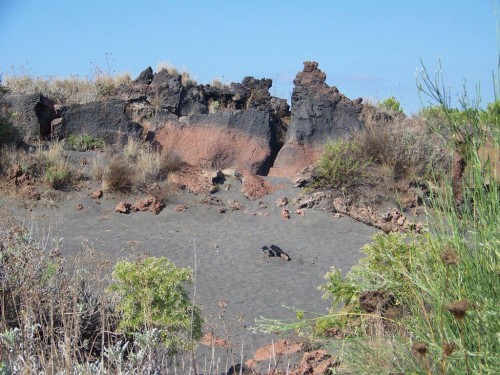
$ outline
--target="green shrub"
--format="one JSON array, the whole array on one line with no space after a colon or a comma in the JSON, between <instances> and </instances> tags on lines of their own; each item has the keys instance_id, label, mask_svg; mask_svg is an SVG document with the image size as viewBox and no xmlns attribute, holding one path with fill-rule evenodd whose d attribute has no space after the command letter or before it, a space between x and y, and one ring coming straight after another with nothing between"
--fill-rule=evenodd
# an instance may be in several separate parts
<instances>
[{"instance_id":1,"label":"green shrub","mask_svg":"<svg viewBox=\"0 0 500 375\"><path fill-rule=\"evenodd\" d=\"M66 147L72 150L81 152L95 150L103 150L105 146L105 143L103 139L93 136L89 134L85 133L85 134L78 135L72 134L67 137L66 142Z\"/></svg>"},{"instance_id":2,"label":"green shrub","mask_svg":"<svg viewBox=\"0 0 500 375\"><path fill-rule=\"evenodd\" d=\"M169 350L173 353L179 349L188 347L192 344L192 340L198 340L201 336L202 320L199 309L191 303L184 284L192 280L192 273L190 269L184 268L178 268L165 257L148 257L131 262L127 261L118 262L115 266L113 273L114 281L110 289L120 296L117 308L121 314L119 326L124 332L130 334L146 330L161 329L163 340Z\"/></svg>"},{"instance_id":3,"label":"green shrub","mask_svg":"<svg viewBox=\"0 0 500 375\"><path fill-rule=\"evenodd\" d=\"M380 108L384 110L392 113L397 114L403 113L400 102L393 96L390 97L385 99L379 102L377 106Z\"/></svg>"},{"instance_id":4,"label":"green shrub","mask_svg":"<svg viewBox=\"0 0 500 375\"><path fill-rule=\"evenodd\" d=\"M316 186L326 188L336 189L345 192L366 183L367 173L367 168L370 162L363 158L358 142L352 141L335 140L337 141L330 141L326 144L319 163Z\"/></svg>"},{"instance_id":5,"label":"green shrub","mask_svg":"<svg viewBox=\"0 0 500 375\"><path fill-rule=\"evenodd\" d=\"M50 165L46 167L44 175L44 180L49 184L51 188L55 189L59 189L71 182L72 178L72 174L70 169L67 164L63 164L59 165Z\"/></svg>"}]
</instances>

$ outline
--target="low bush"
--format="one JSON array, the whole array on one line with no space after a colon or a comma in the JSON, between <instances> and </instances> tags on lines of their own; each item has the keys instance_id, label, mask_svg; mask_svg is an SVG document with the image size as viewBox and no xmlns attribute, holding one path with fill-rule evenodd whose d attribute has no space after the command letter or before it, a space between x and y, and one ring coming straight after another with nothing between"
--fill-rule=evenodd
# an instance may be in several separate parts
<instances>
[{"instance_id":1,"label":"low bush","mask_svg":"<svg viewBox=\"0 0 500 375\"><path fill-rule=\"evenodd\" d=\"M201 338L202 319L198 308L192 304L184 285L192 280L192 273L190 269L178 268L166 258L162 257L158 258L149 257L136 260L135 262L123 261L117 263L113 272L113 282L110 289L118 294L120 298L117 307L120 314L119 328L127 334L156 329L160 329L162 340L171 355L181 349L190 348L194 340Z\"/></svg>"},{"instance_id":2,"label":"low bush","mask_svg":"<svg viewBox=\"0 0 500 375\"><path fill-rule=\"evenodd\" d=\"M145 258L132 263L120 262L115 266L113 287L109 288L109 262L101 261L92 249L86 249L69 264L61 255L59 240L42 236L38 239L34 232L20 227L8 229L0 227L0 353L0 373L4 374L125 374L174 373L178 370L171 354L191 346L201 335L201 318L198 307L192 305L183 286L190 279L191 271L176 267L164 258ZM118 333L120 326L127 334Z\"/></svg>"},{"instance_id":3,"label":"low bush","mask_svg":"<svg viewBox=\"0 0 500 375\"><path fill-rule=\"evenodd\" d=\"M99 150L103 150L105 146L105 143L103 139L93 136L89 134L85 133L85 134L78 135L72 134L67 137L66 142L66 147L71 150L83 152L86 151Z\"/></svg>"},{"instance_id":4,"label":"low bush","mask_svg":"<svg viewBox=\"0 0 500 375\"><path fill-rule=\"evenodd\" d=\"M316 183L316 187L329 188L345 192L351 191L367 182L367 171L370 161L363 158L359 143L349 140L337 140L335 141L330 141L326 144L319 163Z\"/></svg>"},{"instance_id":5,"label":"low bush","mask_svg":"<svg viewBox=\"0 0 500 375\"><path fill-rule=\"evenodd\" d=\"M402 114L403 112L400 102L393 96L390 97L380 101L377 105L379 108L389 112L390 113L395 115Z\"/></svg>"},{"instance_id":6,"label":"low bush","mask_svg":"<svg viewBox=\"0 0 500 375\"><path fill-rule=\"evenodd\" d=\"M137 140L129 139L122 151L122 155L116 155L112 157L103 174L103 182L106 189L112 191L129 191L133 190L142 191L148 191L151 186L155 183L163 181L168 177L168 174L177 170L182 167L182 162L176 154L171 152L163 153L157 150L149 144ZM99 168L95 170L98 172Z\"/></svg>"},{"instance_id":7,"label":"low bush","mask_svg":"<svg viewBox=\"0 0 500 375\"><path fill-rule=\"evenodd\" d=\"M134 171L132 167L129 162L122 157L118 155L111 158L107 166L103 175L103 184L105 189L111 191L125 192L130 191L133 187L133 175Z\"/></svg>"}]
</instances>

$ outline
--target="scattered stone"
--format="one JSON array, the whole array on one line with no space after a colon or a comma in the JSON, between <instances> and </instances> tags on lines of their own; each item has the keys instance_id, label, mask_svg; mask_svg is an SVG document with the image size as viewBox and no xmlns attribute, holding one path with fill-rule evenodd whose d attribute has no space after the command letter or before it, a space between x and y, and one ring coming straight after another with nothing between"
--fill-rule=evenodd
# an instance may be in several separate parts
<instances>
[{"instance_id":1,"label":"scattered stone","mask_svg":"<svg viewBox=\"0 0 500 375\"><path fill-rule=\"evenodd\" d=\"M241 210L243 209L243 205L238 201L237 200L229 199L227 202L228 205L231 210L232 211Z\"/></svg>"},{"instance_id":2,"label":"scattered stone","mask_svg":"<svg viewBox=\"0 0 500 375\"><path fill-rule=\"evenodd\" d=\"M258 209L266 209L268 207L267 203L263 201L259 201L258 204Z\"/></svg>"},{"instance_id":3,"label":"scattered stone","mask_svg":"<svg viewBox=\"0 0 500 375\"><path fill-rule=\"evenodd\" d=\"M168 179L171 183L175 185L181 189L184 189L196 195L203 193L207 194L212 192L216 188L213 184L211 178L204 176L201 168L195 166L184 164L180 170L170 173Z\"/></svg>"},{"instance_id":4,"label":"scattered stone","mask_svg":"<svg viewBox=\"0 0 500 375\"><path fill-rule=\"evenodd\" d=\"M299 216L304 217L305 217L305 213L304 209L297 209L296 212Z\"/></svg>"},{"instance_id":5,"label":"scattered stone","mask_svg":"<svg viewBox=\"0 0 500 375\"><path fill-rule=\"evenodd\" d=\"M265 211L261 211L259 210L252 213L253 216L260 216L265 217L269 216L269 213Z\"/></svg>"},{"instance_id":6,"label":"scattered stone","mask_svg":"<svg viewBox=\"0 0 500 375\"><path fill-rule=\"evenodd\" d=\"M292 258L279 247L275 245L270 245L270 247L264 246L260 249L264 252L264 257L278 257L285 261L290 261L291 259Z\"/></svg>"},{"instance_id":7,"label":"scattered stone","mask_svg":"<svg viewBox=\"0 0 500 375\"><path fill-rule=\"evenodd\" d=\"M225 213L226 213L227 209L225 207L221 207L220 209L219 207L219 213L222 213L220 214Z\"/></svg>"},{"instance_id":8,"label":"scattered stone","mask_svg":"<svg viewBox=\"0 0 500 375\"><path fill-rule=\"evenodd\" d=\"M199 202L201 203L210 206L224 206L224 202L219 198L215 196L211 195L208 195Z\"/></svg>"},{"instance_id":9,"label":"scattered stone","mask_svg":"<svg viewBox=\"0 0 500 375\"><path fill-rule=\"evenodd\" d=\"M292 202L293 205L300 209L307 208L309 209L314 207L319 206L322 201L329 197L328 193L322 192L315 192L310 195L307 195L299 194Z\"/></svg>"},{"instance_id":10,"label":"scattered stone","mask_svg":"<svg viewBox=\"0 0 500 375\"><path fill-rule=\"evenodd\" d=\"M207 178L211 180L214 184L224 180L224 174L219 170L203 170L202 172L202 176Z\"/></svg>"},{"instance_id":11,"label":"scattered stone","mask_svg":"<svg viewBox=\"0 0 500 375\"><path fill-rule=\"evenodd\" d=\"M101 190L96 190L91 193L91 198L98 199L102 198L103 194L103 191Z\"/></svg>"},{"instance_id":12,"label":"scattered stone","mask_svg":"<svg viewBox=\"0 0 500 375\"><path fill-rule=\"evenodd\" d=\"M337 212L337 213L332 214L332 217L335 218L339 218L343 217L343 215Z\"/></svg>"},{"instance_id":13,"label":"scattered stone","mask_svg":"<svg viewBox=\"0 0 500 375\"><path fill-rule=\"evenodd\" d=\"M226 184L228 185L224 185L224 190L229 191L231 187L231 184Z\"/></svg>"},{"instance_id":14,"label":"scattered stone","mask_svg":"<svg viewBox=\"0 0 500 375\"><path fill-rule=\"evenodd\" d=\"M302 188L311 185L314 180L316 173L316 167L312 165L309 165L301 171L294 177L291 180L292 183L294 188Z\"/></svg>"},{"instance_id":15,"label":"scattered stone","mask_svg":"<svg viewBox=\"0 0 500 375\"><path fill-rule=\"evenodd\" d=\"M290 342L286 340L279 340L275 342L262 347L256 350L253 360L258 362L261 361L267 361L271 359L285 355L289 355L297 353L304 349L304 343L300 342Z\"/></svg>"},{"instance_id":16,"label":"scattered stone","mask_svg":"<svg viewBox=\"0 0 500 375\"><path fill-rule=\"evenodd\" d=\"M206 333L202 338L200 342L203 345L210 347L218 347L229 348L230 346L229 342L226 340L216 336L211 333Z\"/></svg>"},{"instance_id":17,"label":"scattered stone","mask_svg":"<svg viewBox=\"0 0 500 375\"><path fill-rule=\"evenodd\" d=\"M122 202L119 202L115 209L115 212L126 214L130 213L131 205L131 204L124 201L120 201Z\"/></svg>"},{"instance_id":18,"label":"scattered stone","mask_svg":"<svg viewBox=\"0 0 500 375\"><path fill-rule=\"evenodd\" d=\"M338 366L340 363L333 358L327 351L323 350L316 350L314 351L305 353L301 361L297 367L289 373L292 375L301 375L326 374L332 372L332 369Z\"/></svg>"},{"instance_id":19,"label":"scattered stone","mask_svg":"<svg viewBox=\"0 0 500 375\"><path fill-rule=\"evenodd\" d=\"M81 203L77 205L77 209L80 210L82 210L84 208L83 203L82 205Z\"/></svg>"},{"instance_id":20,"label":"scattered stone","mask_svg":"<svg viewBox=\"0 0 500 375\"><path fill-rule=\"evenodd\" d=\"M276 187L274 187L268 182L263 178L252 173L246 170L242 170L242 186L241 191L248 199L253 200L261 199L263 197L276 189Z\"/></svg>"},{"instance_id":21,"label":"scattered stone","mask_svg":"<svg viewBox=\"0 0 500 375\"><path fill-rule=\"evenodd\" d=\"M131 211L135 212L139 211L144 212L148 211L153 213L156 215L160 213L165 207L164 203L153 196L149 196L142 199L137 202L131 207Z\"/></svg>"},{"instance_id":22,"label":"scattered stone","mask_svg":"<svg viewBox=\"0 0 500 375\"><path fill-rule=\"evenodd\" d=\"M281 213L281 215L282 219L286 220L290 219L290 213L288 209L284 208L282 208Z\"/></svg>"},{"instance_id":23,"label":"scattered stone","mask_svg":"<svg viewBox=\"0 0 500 375\"><path fill-rule=\"evenodd\" d=\"M88 165L86 164L90 164L89 163L88 159L84 157L80 157L79 162L80 162L80 166L83 166L81 167Z\"/></svg>"},{"instance_id":24,"label":"scattered stone","mask_svg":"<svg viewBox=\"0 0 500 375\"><path fill-rule=\"evenodd\" d=\"M277 199L276 202L277 207L283 207L287 205L288 203L288 198L286 197L281 197Z\"/></svg>"},{"instance_id":25,"label":"scattered stone","mask_svg":"<svg viewBox=\"0 0 500 375\"><path fill-rule=\"evenodd\" d=\"M174 209L175 212L183 212L187 210L188 208L188 206L186 205L177 205Z\"/></svg>"},{"instance_id":26,"label":"scattered stone","mask_svg":"<svg viewBox=\"0 0 500 375\"><path fill-rule=\"evenodd\" d=\"M359 206L352 203L352 202L342 198L335 198L333 201L333 208L339 213L347 215L356 220L380 229L386 233L393 232L407 232L412 231L416 233L421 233L425 230L421 223L414 223L407 219L398 209L394 208L391 209L384 214L382 214L369 206Z\"/></svg>"}]
</instances>

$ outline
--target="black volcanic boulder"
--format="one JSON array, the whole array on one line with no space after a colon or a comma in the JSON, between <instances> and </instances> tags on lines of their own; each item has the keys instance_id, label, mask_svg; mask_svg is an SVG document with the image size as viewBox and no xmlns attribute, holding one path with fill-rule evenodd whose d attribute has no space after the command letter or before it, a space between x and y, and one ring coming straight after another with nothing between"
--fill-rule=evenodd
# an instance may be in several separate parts
<instances>
[{"instance_id":1,"label":"black volcanic boulder","mask_svg":"<svg viewBox=\"0 0 500 375\"><path fill-rule=\"evenodd\" d=\"M157 111L162 110L166 110L171 113L179 115L179 107L183 90L181 75L176 73L171 74L165 69L159 72L154 74L153 78L148 90L147 100Z\"/></svg>"},{"instance_id":2,"label":"black volcanic boulder","mask_svg":"<svg viewBox=\"0 0 500 375\"><path fill-rule=\"evenodd\" d=\"M101 101L83 104L68 105L61 108L61 115L63 120L61 126L61 133L67 136L71 134L79 135L83 134L87 134L104 139L108 143L124 143L129 137L138 138L142 132L142 127L137 123L131 121L125 112L127 101L119 99L109 99Z\"/></svg>"},{"instance_id":3,"label":"black volcanic boulder","mask_svg":"<svg viewBox=\"0 0 500 375\"><path fill-rule=\"evenodd\" d=\"M16 93L8 93L2 97L0 104L0 114L8 119L15 126L19 128L25 141L36 138L40 138L44 139L50 137L51 127L51 122L58 116L54 106L54 101L40 94L23 95Z\"/></svg>"},{"instance_id":4,"label":"black volcanic boulder","mask_svg":"<svg viewBox=\"0 0 500 375\"><path fill-rule=\"evenodd\" d=\"M361 99L351 100L339 92L336 87L331 87L325 83L326 74L318 69L318 62L304 62L304 70L298 73L294 81L295 87L293 91L292 100L291 120L286 137L284 147L280 150L270 174L277 176L293 176L308 165L317 161L324 145L328 140L342 138L356 130L362 128L363 124L360 118L363 107Z\"/></svg>"}]
</instances>

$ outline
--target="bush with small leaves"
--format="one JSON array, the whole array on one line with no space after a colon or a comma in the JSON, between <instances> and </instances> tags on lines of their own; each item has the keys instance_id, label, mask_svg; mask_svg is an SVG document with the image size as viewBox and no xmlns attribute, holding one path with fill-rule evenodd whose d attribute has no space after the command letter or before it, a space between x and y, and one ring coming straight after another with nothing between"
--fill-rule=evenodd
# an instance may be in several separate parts
<instances>
[{"instance_id":1,"label":"bush with small leaves","mask_svg":"<svg viewBox=\"0 0 500 375\"><path fill-rule=\"evenodd\" d=\"M318 187L337 189L344 192L355 188L365 183L367 175L367 167L371 163L362 156L358 143L354 141L349 141L337 140L335 141L329 141L326 145L320 160L316 185Z\"/></svg>"},{"instance_id":2,"label":"bush with small leaves","mask_svg":"<svg viewBox=\"0 0 500 375\"><path fill-rule=\"evenodd\" d=\"M113 282L110 289L118 294L120 298L116 309L121 313L119 327L127 334L132 334L157 328L161 330L163 341L169 352L173 354L180 349L185 349L190 347L194 340L198 340L201 336L202 319L199 308L192 304L184 285L192 280L192 271L187 268L178 268L165 257L148 257L138 259L132 262L128 261L121 261L116 264L113 273Z\"/></svg>"}]
</instances>

